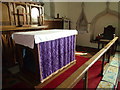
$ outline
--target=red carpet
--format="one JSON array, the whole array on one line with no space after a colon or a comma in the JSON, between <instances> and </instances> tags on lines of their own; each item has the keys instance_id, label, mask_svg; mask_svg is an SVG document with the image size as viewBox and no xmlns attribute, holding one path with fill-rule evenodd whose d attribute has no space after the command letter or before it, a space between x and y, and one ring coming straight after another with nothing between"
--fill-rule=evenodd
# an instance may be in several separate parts
<instances>
[{"instance_id":1,"label":"red carpet","mask_svg":"<svg viewBox=\"0 0 120 90\"><path fill-rule=\"evenodd\" d=\"M74 72L83 64L89 59L84 57L78 56L76 56L76 60L77 60L75 65L74 65L66 71L57 77L45 86L42 88L55 88L60 84L68 77ZM97 61L89 70L88 75L88 88L91 88L92 90L96 89L96 88L100 81L102 77L98 76L100 74L101 68L101 61ZM21 83L18 83L12 86L11 88L31 88L29 85L24 82L19 82ZM83 87L83 80L79 80L81 81L72 89L77 89L78 90L79 87L80 89L81 90ZM118 86L116 90L119 90L120 88L120 83L119 81Z\"/></svg>"},{"instance_id":2,"label":"red carpet","mask_svg":"<svg viewBox=\"0 0 120 90\"><path fill-rule=\"evenodd\" d=\"M83 64L89 59L84 57L78 56L76 56L76 60L77 60L75 65L74 65L63 73L57 77L45 86L42 88L55 88L59 85L68 77L74 72ZM88 87L91 88L96 88L101 79L101 77L97 75L101 74L100 73L101 67L101 61L97 61L90 69L88 73L88 77L89 75L88 80L88 85L89 83ZM83 86L82 80L73 88L82 88Z\"/></svg>"},{"instance_id":3,"label":"red carpet","mask_svg":"<svg viewBox=\"0 0 120 90\"><path fill-rule=\"evenodd\" d=\"M89 69L88 74L88 88L92 88L93 89L97 88L97 86L102 78L102 77L99 76L99 75L101 71L101 61L98 61ZM83 80L82 80L73 88L83 88Z\"/></svg>"}]
</instances>

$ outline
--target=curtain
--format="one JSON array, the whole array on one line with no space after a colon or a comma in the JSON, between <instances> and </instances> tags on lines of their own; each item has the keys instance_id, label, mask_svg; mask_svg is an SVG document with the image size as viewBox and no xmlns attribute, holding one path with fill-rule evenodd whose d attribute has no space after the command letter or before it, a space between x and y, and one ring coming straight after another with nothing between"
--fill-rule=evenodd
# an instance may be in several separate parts
<instances>
[{"instance_id":1,"label":"curtain","mask_svg":"<svg viewBox=\"0 0 120 90\"><path fill-rule=\"evenodd\" d=\"M39 54L40 58L39 62L41 73L42 71L41 80L46 78L48 76L56 71L69 63L74 60L75 60L75 55L74 57L75 49L75 35L67 37L66 37L50 41L40 43L39 45L40 55Z\"/></svg>"}]
</instances>

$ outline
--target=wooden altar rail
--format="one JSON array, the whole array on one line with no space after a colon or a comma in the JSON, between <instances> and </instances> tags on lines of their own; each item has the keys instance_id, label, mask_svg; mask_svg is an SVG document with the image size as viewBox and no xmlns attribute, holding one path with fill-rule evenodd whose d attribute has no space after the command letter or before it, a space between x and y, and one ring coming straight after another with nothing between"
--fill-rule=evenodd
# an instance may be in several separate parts
<instances>
[{"instance_id":1,"label":"wooden altar rail","mask_svg":"<svg viewBox=\"0 0 120 90\"><path fill-rule=\"evenodd\" d=\"M84 64L79 68L69 77L58 86L57 88L72 88L84 77L85 77L84 84L84 88L87 89L88 81L88 75L87 74L90 67L97 61L98 61L99 58L103 56L102 67L101 73L103 73L104 61L105 53L114 45L118 38L119 37L116 37L112 40L103 48L91 58Z\"/></svg>"}]
</instances>

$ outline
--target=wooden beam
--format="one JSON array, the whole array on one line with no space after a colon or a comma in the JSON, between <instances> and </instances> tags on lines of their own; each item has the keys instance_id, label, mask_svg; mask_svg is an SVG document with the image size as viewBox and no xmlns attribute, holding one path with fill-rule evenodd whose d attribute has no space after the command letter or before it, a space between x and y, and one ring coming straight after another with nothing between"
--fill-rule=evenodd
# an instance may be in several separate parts
<instances>
[{"instance_id":1,"label":"wooden beam","mask_svg":"<svg viewBox=\"0 0 120 90\"><path fill-rule=\"evenodd\" d=\"M11 17L12 17L11 13L10 4L12 3L8 2L8 9L9 17L10 25L12 25L12 21Z\"/></svg>"},{"instance_id":2,"label":"wooden beam","mask_svg":"<svg viewBox=\"0 0 120 90\"><path fill-rule=\"evenodd\" d=\"M25 3L27 2L22 3L24 2L14 2L15 4L22 5L26 6L27 5L25 4L30 5L34 7L42 7L42 5L35 2L34 3L30 2L32 3L29 2Z\"/></svg>"},{"instance_id":3,"label":"wooden beam","mask_svg":"<svg viewBox=\"0 0 120 90\"><path fill-rule=\"evenodd\" d=\"M26 15L26 24L29 25L28 19L29 21L28 17L29 13L28 15L28 9L27 11L28 5L26 3L25 10L27 14Z\"/></svg>"},{"instance_id":4,"label":"wooden beam","mask_svg":"<svg viewBox=\"0 0 120 90\"><path fill-rule=\"evenodd\" d=\"M17 13L16 8L15 10L16 6L14 2L13 3L13 13ZM16 15L14 15L14 20L16 26L17 24L17 19Z\"/></svg>"},{"instance_id":5,"label":"wooden beam","mask_svg":"<svg viewBox=\"0 0 120 90\"><path fill-rule=\"evenodd\" d=\"M0 28L2 28L0 29L0 32L9 32L9 31L24 31L25 30L27 31L27 30L41 30L41 29L44 29L47 28L48 26L45 25L42 25L42 26L37 26L37 25L28 25L28 26L23 26L23 27L16 27L16 26L0 26ZM1 29L3 29L1 30Z\"/></svg>"},{"instance_id":6,"label":"wooden beam","mask_svg":"<svg viewBox=\"0 0 120 90\"><path fill-rule=\"evenodd\" d=\"M85 74L84 86L85 90L87 90L88 86L88 70Z\"/></svg>"},{"instance_id":7,"label":"wooden beam","mask_svg":"<svg viewBox=\"0 0 120 90\"><path fill-rule=\"evenodd\" d=\"M30 21L30 25L32 25L32 21L31 10L31 5L29 5L29 11Z\"/></svg>"},{"instance_id":8,"label":"wooden beam","mask_svg":"<svg viewBox=\"0 0 120 90\"><path fill-rule=\"evenodd\" d=\"M104 53L102 57L102 62L101 71L100 75L103 76L104 67L105 55Z\"/></svg>"},{"instance_id":9,"label":"wooden beam","mask_svg":"<svg viewBox=\"0 0 120 90\"><path fill-rule=\"evenodd\" d=\"M84 64L79 68L69 77L60 84L57 88L72 88L82 79L84 75L89 69L100 57L104 55L111 46L115 43L118 38L119 37L115 37L114 39L109 42L106 46L97 53L90 59Z\"/></svg>"}]
</instances>

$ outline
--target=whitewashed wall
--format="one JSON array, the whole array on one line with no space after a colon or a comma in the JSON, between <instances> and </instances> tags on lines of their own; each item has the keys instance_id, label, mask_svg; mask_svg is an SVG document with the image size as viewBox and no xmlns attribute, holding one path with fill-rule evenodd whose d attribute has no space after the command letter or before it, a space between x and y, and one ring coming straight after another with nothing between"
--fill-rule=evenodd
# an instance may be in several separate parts
<instances>
[{"instance_id":1,"label":"whitewashed wall","mask_svg":"<svg viewBox=\"0 0 120 90\"><path fill-rule=\"evenodd\" d=\"M81 12L81 2L54 2L50 3L48 2L46 3L45 4L45 13L49 16L55 18L53 17L57 17L57 13L59 13L60 18L62 17L66 17L70 19L71 21L71 27L72 29L76 29L76 23L79 16ZM105 10L106 6L106 3L104 2L85 2L85 8L84 8L87 20L88 20L88 23L91 23L95 16L97 15L104 10ZM117 28L117 32L120 32L120 30L118 30L118 26L117 21L118 23L117 19L118 20L115 16L110 15L106 15L98 19L97 23L96 21L95 32L96 36L98 33L102 32L104 26L105 26L109 23L116 27ZM91 47L93 47L97 48L97 44L93 43L90 42L90 36L92 32L91 33L92 29L91 31L90 29L88 33L79 33L77 36L77 45ZM1 10L0 13L2 12L2 21L8 21L9 19L8 15L7 11L6 13L7 9L4 5L2 5L3 13ZM116 2L110 2L110 9L116 11L118 11L118 3Z\"/></svg>"},{"instance_id":2,"label":"whitewashed wall","mask_svg":"<svg viewBox=\"0 0 120 90\"><path fill-rule=\"evenodd\" d=\"M55 2L55 15L53 16L57 17L58 12L61 19L63 17L68 17L69 15L68 16L69 10L68 5L70 4L67 2Z\"/></svg>"},{"instance_id":3,"label":"whitewashed wall","mask_svg":"<svg viewBox=\"0 0 120 90\"><path fill-rule=\"evenodd\" d=\"M72 29L76 29L76 22L81 12L81 2L55 2L55 16L56 18L56 14L59 13L60 15L60 17L64 17L65 16L71 20L71 27ZM88 20L88 24L89 22L90 24L95 17L97 15L101 12L105 10L106 8L106 2L85 2L85 8L84 8L87 20ZM97 34L102 32L104 28L104 26L111 24L116 27L116 32L118 33L120 30L118 30L118 18L113 15L106 14L106 15L98 19L95 25L95 35L97 35ZM92 47L97 48L97 44L95 43L91 43L90 40L90 36L92 32L92 30L88 30L90 31L87 33L79 33L77 36L77 45L89 47ZM118 12L118 3L116 2L110 2L110 9Z\"/></svg>"},{"instance_id":4,"label":"whitewashed wall","mask_svg":"<svg viewBox=\"0 0 120 90\"><path fill-rule=\"evenodd\" d=\"M106 7L106 3L104 2L85 2L85 10L84 8L86 16L86 17L88 21L88 23L91 23L95 16L99 14L100 12L104 11ZM69 3L69 18L70 18L72 23L71 24L71 28L75 28L76 26L76 22L81 12L81 3L77 3L77 2L75 3ZM97 35L98 33L103 31L103 27L107 25L106 24L110 22L111 25L111 23L113 24L114 22L114 26L117 26L118 28L118 22L115 21L119 20L115 18L117 17L113 16L107 15L109 16L104 16L97 21L95 28L95 34ZM90 40L91 30L87 33L82 33L77 36L77 45L85 46L90 47L97 47L97 45L93 43L90 42ZM113 3L111 4L110 2L110 9L118 11L116 10L118 10L117 3ZM102 29L101 27L102 25Z\"/></svg>"}]
</instances>

